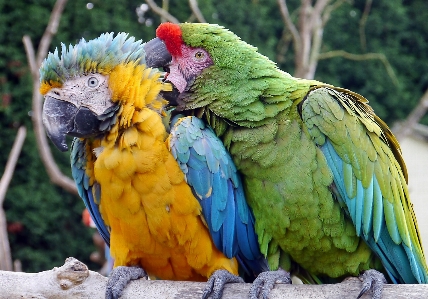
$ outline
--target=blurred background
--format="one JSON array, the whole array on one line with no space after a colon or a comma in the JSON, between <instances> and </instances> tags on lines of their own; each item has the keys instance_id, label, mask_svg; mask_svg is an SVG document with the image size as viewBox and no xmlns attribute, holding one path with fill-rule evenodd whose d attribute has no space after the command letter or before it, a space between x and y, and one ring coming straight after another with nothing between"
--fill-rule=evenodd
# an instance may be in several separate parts
<instances>
[{"instance_id":1,"label":"blurred background","mask_svg":"<svg viewBox=\"0 0 428 299\"><path fill-rule=\"evenodd\" d=\"M0 185L0 268L11 270L11 263L4 260L15 260L15 269L27 272L38 272L62 265L66 257L72 256L89 265L91 270L99 270L103 264L102 247L94 234L95 228L87 228L88 220L82 221L83 203L70 184L69 152L63 153L53 148L38 147L37 123L41 100L33 89L37 87L37 58L32 67L27 57L39 56L39 60L45 56L44 48L53 51L62 44L76 44L81 38L92 39L105 32L127 32L138 39L147 41L155 36L155 29L163 21L195 22L205 21L225 26L277 63L281 69L300 77L312 78L352 90L366 97L377 114L397 131L409 169L411 198L414 203L421 231L427 235L424 239L426 251L428 244L428 220L425 199L428 189L426 179L428 171L428 117L424 116L428 103L428 29L428 12L426 0L329 0L310 1L306 0L199 0L122 0L67 1L43 0L0 0L0 174L4 173ZM15 156L8 157L17 137L23 141L22 149L19 144L15 148ZM59 22L57 28L52 23L45 32L55 6L57 11L53 14ZM41 159L41 153L50 153L54 156ZM57 172L48 173L49 167L58 167ZM26 34L26 49L22 41ZM47 38L41 43L44 33ZM6 218L1 207L2 202Z\"/></svg>"}]
</instances>

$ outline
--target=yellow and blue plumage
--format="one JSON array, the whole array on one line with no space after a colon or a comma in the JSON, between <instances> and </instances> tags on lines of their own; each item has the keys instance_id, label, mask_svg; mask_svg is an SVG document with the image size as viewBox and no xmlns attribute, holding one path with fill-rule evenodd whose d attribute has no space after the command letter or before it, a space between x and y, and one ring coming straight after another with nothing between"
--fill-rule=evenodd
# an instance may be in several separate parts
<instances>
[{"instance_id":1,"label":"yellow and blue plumage","mask_svg":"<svg viewBox=\"0 0 428 299\"><path fill-rule=\"evenodd\" d=\"M266 264L258 249L253 217L244 199L234 195L242 192L240 182L231 159L223 147L205 152L179 164L169 149L170 140L165 144L167 134L162 121L163 107L165 102L159 94L172 88L160 80L160 73L144 65L144 45L125 34L103 34L98 38L87 42L83 40L75 46L63 47L61 57L55 52L47 57L40 70L41 76L40 92L45 96L44 113L44 123L50 138L59 149L66 150L65 134L75 136L71 149L71 159L72 173L79 192L104 239L110 246L116 266L137 266L143 268L148 275L163 279L205 281L218 270L226 270L232 274L228 279L241 281L233 275L238 275L237 255L246 270L255 275L266 269ZM211 176L223 182L217 188L212 180L203 182L212 192L222 194L229 200L227 207L204 209L205 197L196 198L189 184L201 185L181 171L186 167L191 170L193 158L198 158L199 166L210 172L210 165L230 162L221 171L230 172L233 177L220 175L217 168ZM227 216L216 222L216 232L208 228L203 215L210 217L212 210ZM236 226L242 233L239 241L236 233L217 232L227 226ZM192 141L177 138L171 144L185 144L188 149L193 147ZM107 297L119 296L112 285L107 291ZM186 122L179 122L172 131L187 130L183 126ZM214 290L214 295L221 298L221 290ZM213 286L209 286L204 296L208 296ZM216 243L212 239L211 234L216 235ZM215 207L215 200L209 201Z\"/></svg>"}]
</instances>

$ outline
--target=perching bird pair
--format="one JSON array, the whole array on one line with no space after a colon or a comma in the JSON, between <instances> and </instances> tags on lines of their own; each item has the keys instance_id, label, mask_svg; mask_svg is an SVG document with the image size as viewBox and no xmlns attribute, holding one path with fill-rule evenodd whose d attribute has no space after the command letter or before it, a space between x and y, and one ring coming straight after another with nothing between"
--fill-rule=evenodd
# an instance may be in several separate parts
<instances>
[{"instance_id":1,"label":"perching bird pair","mask_svg":"<svg viewBox=\"0 0 428 299\"><path fill-rule=\"evenodd\" d=\"M270 270L286 269L309 283L333 282L346 276L363 274L364 286L361 294L373 286L375 298L379 298L384 277L378 272L365 270L373 269L384 272L392 283L426 283L427 269L415 218L407 190L407 174L397 141L388 128L374 113L363 96L316 81L293 78L231 32L217 25L203 24L162 24L157 31L157 38L144 45L147 65L167 68L166 81L171 82L180 93L169 102L179 111L192 117L178 119L166 144L162 143L166 134L161 122L163 101L157 93L168 88L168 83L159 83L157 74L140 66L144 61L143 47L107 35L67 50L63 48L61 58L51 53L41 68L42 91L46 98L44 112L47 131L54 143L64 150L66 133L77 137L72 146L72 170L80 193L106 240L110 240L113 256L126 256L116 261L116 266L142 266L149 274L166 279L195 279L190 276L169 276L156 271L168 261L169 269L196 271L190 261L198 251L186 252L187 264L163 248L180 243L180 237L194 243L195 235L181 227L171 227L171 210L177 207L171 194L164 199L165 189L186 190L190 202L196 203L191 217L196 223L194 231L208 236L207 246L220 253L212 270L223 269L237 275L236 268L226 267L225 257L236 257L247 273L257 274L264 270L263 261L253 247L254 233L249 205L253 212L260 251L268 259ZM288 282L288 272L264 272L254 283L250 297L266 296L277 277ZM175 226L181 226L189 214L180 214ZM130 277L145 275L139 268L132 268ZM235 276L218 276L219 281L238 280ZM238 234L240 224L246 225L246 236ZM206 271L202 276L208 277L214 271ZM221 290L213 293L221 297ZM231 154L233 164L225 150Z\"/></svg>"},{"instance_id":2,"label":"perching bird pair","mask_svg":"<svg viewBox=\"0 0 428 299\"><path fill-rule=\"evenodd\" d=\"M254 228L254 218L245 200L240 179L232 160L212 131L197 118L189 117L177 120L168 139L162 119L166 102L160 95L161 91L171 90L171 86L160 81L160 72L146 67L144 57L144 45L125 34L118 34L115 38L112 33L87 42L83 40L75 46L63 47L60 57L57 52L49 54L40 69L41 79L40 91L45 97L43 112L43 121L49 136L55 145L62 151L68 150L65 135L75 136L71 148L71 168L78 190L100 233L110 248L116 267L110 276L106 294L106 298L118 298L129 280L149 275L162 279L204 281L210 278L204 297L209 296L212 290L215 297L220 298L224 282L243 281L238 275L238 258L244 276L253 277L268 269L266 261L260 253Z\"/></svg>"}]
</instances>

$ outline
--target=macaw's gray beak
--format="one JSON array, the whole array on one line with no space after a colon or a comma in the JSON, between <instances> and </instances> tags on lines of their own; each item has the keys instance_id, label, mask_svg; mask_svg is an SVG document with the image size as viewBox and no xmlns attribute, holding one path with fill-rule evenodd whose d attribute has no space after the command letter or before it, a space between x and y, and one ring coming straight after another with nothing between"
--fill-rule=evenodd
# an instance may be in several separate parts
<instances>
[{"instance_id":1,"label":"macaw's gray beak","mask_svg":"<svg viewBox=\"0 0 428 299\"><path fill-rule=\"evenodd\" d=\"M173 87L172 91L161 91L160 93L163 98L168 101L168 106L178 106L177 99L180 94L179 90L174 86Z\"/></svg>"},{"instance_id":2,"label":"macaw's gray beak","mask_svg":"<svg viewBox=\"0 0 428 299\"><path fill-rule=\"evenodd\" d=\"M63 151L67 151L68 147L66 143L66 135L71 135L77 137L86 137L96 135L99 131L101 121L92 111L85 107L78 108L71 103L56 99L46 95L43 110L43 122L48 136L59 150Z\"/></svg>"},{"instance_id":3,"label":"macaw's gray beak","mask_svg":"<svg viewBox=\"0 0 428 299\"><path fill-rule=\"evenodd\" d=\"M167 66L172 60L172 56L167 49L165 44L160 38L155 38L144 44L144 49L146 54L145 59L147 67L155 68L159 68Z\"/></svg>"}]
</instances>

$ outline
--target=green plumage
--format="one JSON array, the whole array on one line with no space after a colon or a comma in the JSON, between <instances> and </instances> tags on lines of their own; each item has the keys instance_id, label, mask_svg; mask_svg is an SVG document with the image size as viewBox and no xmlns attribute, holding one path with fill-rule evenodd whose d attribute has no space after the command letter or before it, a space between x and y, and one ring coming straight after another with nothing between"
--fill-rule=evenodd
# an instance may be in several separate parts
<instances>
[{"instance_id":1,"label":"green plumage","mask_svg":"<svg viewBox=\"0 0 428 299\"><path fill-rule=\"evenodd\" d=\"M363 96L316 81L295 78L277 68L275 64L229 31L217 25L185 23L180 25L183 41L186 45L207 50L214 63L197 76L183 100L185 110L200 108L198 112L214 129L217 135L222 138L244 180L246 198L254 213L261 251L268 256L270 265L273 270L281 266L298 272L305 281L319 281L313 276L335 278L347 275L358 275L364 270L372 268L389 273L393 282L426 282L428 275L414 213L409 200L406 182L407 174L397 141L388 128L374 113Z\"/></svg>"}]
</instances>

